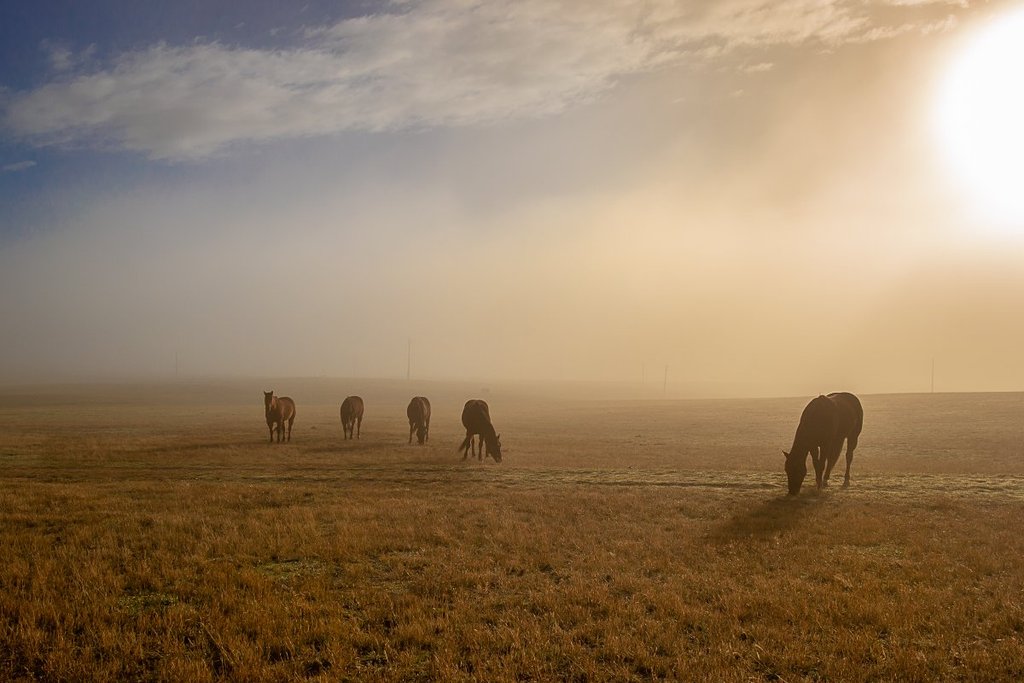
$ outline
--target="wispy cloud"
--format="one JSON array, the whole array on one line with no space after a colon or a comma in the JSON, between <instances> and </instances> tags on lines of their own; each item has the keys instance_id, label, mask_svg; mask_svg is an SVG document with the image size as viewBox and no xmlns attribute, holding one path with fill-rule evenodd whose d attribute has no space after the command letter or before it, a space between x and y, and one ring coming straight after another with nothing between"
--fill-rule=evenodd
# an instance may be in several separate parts
<instances>
[{"instance_id":1,"label":"wispy cloud","mask_svg":"<svg viewBox=\"0 0 1024 683\"><path fill-rule=\"evenodd\" d=\"M74 64L73 54L71 50L65 46L52 43L48 41L43 41L41 48L48 53L50 65L54 70L62 72L71 69Z\"/></svg>"},{"instance_id":2,"label":"wispy cloud","mask_svg":"<svg viewBox=\"0 0 1024 683\"><path fill-rule=\"evenodd\" d=\"M91 45L77 53L65 45L48 40L43 40L40 45L40 49L46 53L50 68L54 71L59 73L68 72L92 59L95 55L96 45Z\"/></svg>"},{"instance_id":3,"label":"wispy cloud","mask_svg":"<svg viewBox=\"0 0 1024 683\"><path fill-rule=\"evenodd\" d=\"M880 39L908 30L905 21L897 29L872 22L870 4L836 0L728 0L692 5L666 0L637 3L620 0L596 0L586 3L546 0L487 2L472 0L425 0L389 4L389 12L369 15L307 30L301 45L288 50L260 50L208 42L179 46L161 44L119 55L101 68L75 70L74 55L53 48L53 66L66 74L32 90L10 94L0 122L12 135L35 144L93 145L137 151L156 159L196 159L220 152L233 143L334 134L350 130L379 131L435 126L479 125L503 120L552 115L599 96L623 77L669 64L721 59L738 50L779 45L828 44Z\"/></svg>"},{"instance_id":4,"label":"wispy cloud","mask_svg":"<svg viewBox=\"0 0 1024 683\"><path fill-rule=\"evenodd\" d=\"M35 161L27 160L8 164L0 167L0 171L5 172L17 172L26 170L37 165Z\"/></svg>"},{"instance_id":5,"label":"wispy cloud","mask_svg":"<svg viewBox=\"0 0 1024 683\"><path fill-rule=\"evenodd\" d=\"M961 7L965 7L969 6L969 0L885 0L885 4L904 7L918 7L936 5L948 5Z\"/></svg>"}]
</instances>

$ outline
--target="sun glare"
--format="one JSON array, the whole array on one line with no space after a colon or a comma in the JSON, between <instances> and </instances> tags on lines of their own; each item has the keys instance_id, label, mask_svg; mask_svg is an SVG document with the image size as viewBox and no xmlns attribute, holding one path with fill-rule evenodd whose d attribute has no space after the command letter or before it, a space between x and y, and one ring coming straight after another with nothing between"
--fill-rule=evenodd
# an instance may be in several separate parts
<instances>
[{"instance_id":1,"label":"sun glare","mask_svg":"<svg viewBox=\"0 0 1024 683\"><path fill-rule=\"evenodd\" d=\"M1001 227L1024 233L1024 8L997 19L972 37L955 57L941 85L936 110L936 127L945 153L956 175L976 202L978 210Z\"/></svg>"}]
</instances>

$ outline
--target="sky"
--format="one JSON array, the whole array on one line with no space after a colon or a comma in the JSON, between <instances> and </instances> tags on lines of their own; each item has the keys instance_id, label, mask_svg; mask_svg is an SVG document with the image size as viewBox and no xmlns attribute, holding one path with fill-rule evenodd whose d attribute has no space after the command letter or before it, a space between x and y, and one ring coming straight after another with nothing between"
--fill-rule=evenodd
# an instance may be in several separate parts
<instances>
[{"instance_id":1,"label":"sky","mask_svg":"<svg viewBox=\"0 0 1024 683\"><path fill-rule=\"evenodd\" d=\"M405 376L411 339L412 375L418 378L620 383L660 390L667 366L670 395L785 395L834 391L930 391L955 391L1024 390L1024 211L1019 206L1020 154L1000 165L975 154L981 139L1004 156L1023 147L1014 119L989 121L1019 104L1022 35L1010 37L1008 52L971 68L980 38L1020 14L1024 3L932 0L723 0L711 2L396 0L377 2L36 2L14 0L0 4L0 307L4 344L0 383L209 376Z\"/></svg>"}]
</instances>

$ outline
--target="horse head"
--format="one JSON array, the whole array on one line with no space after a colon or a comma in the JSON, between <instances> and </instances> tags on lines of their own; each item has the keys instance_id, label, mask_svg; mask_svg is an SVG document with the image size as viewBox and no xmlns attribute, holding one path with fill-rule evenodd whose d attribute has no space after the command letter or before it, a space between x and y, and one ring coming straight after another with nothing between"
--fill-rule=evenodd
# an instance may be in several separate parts
<instances>
[{"instance_id":1,"label":"horse head","mask_svg":"<svg viewBox=\"0 0 1024 683\"><path fill-rule=\"evenodd\" d=\"M500 434L496 434L494 440L493 445L490 441L485 439L486 450L488 455L493 458L495 462L500 463L502 459L501 450Z\"/></svg>"},{"instance_id":2,"label":"horse head","mask_svg":"<svg viewBox=\"0 0 1024 683\"><path fill-rule=\"evenodd\" d=\"M418 426L416 431L418 443L422 445L425 441L427 432L426 426L422 424Z\"/></svg>"},{"instance_id":3,"label":"horse head","mask_svg":"<svg viewBox=\"0 0 1024 683\"><path fill-rule=\"evenodd\" d=\"M276 401L273 390L269 391L271 392L263 391L264 395L265 411L270 412L273 408Z\"/></svg>"},{"instance_id":4,"label":"horse head","mask_svg":"<svg viewBox=\"0 0 1024 683\"><path fill-rule=\"evenodd\" d=\"M794 496L798 494L800 490L807 473L806 460L806 452L802 458L795 455L795 451L791 453L783 451L786 460L785 465L785 469L788 480L788 491L789 495Z\"/></svg>"}]
</instances>

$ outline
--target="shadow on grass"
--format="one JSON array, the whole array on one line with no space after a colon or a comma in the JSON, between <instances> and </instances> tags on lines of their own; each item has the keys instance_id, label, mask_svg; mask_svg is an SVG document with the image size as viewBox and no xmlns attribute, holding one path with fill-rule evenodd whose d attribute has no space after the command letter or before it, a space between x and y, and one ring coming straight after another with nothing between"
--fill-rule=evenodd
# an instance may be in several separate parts
<instances>
[{"instance_id":1,"label":"shadow on grass","mask_svg":"<svg viewBox=\"0 0 1024 683\"><path fill-rule=\"evenodd\" d=\"M765 501L750 509L738 513L716 528L711 529L709 536L712 541L727 542L738 540L751 540L768 539L788 531L805 520L823 499L821 495L816 493L796 497L782 496Z\"/></svg>"}]
</instances>

